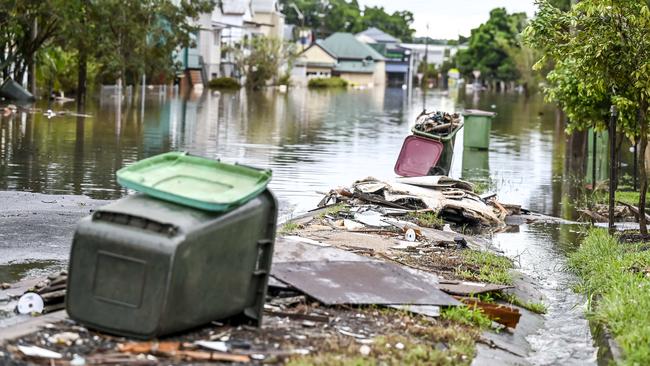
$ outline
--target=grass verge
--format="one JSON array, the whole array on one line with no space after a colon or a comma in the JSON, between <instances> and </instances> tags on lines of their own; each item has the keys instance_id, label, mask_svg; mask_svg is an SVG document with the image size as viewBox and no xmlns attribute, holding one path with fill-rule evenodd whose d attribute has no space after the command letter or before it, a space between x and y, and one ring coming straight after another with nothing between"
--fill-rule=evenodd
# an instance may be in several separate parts
<instances>
[{"instance_id":1,"label":"grass verge","mask_svg":"<svg viewBox=\"0 0 650 366\"><path fill-rule=\"evenodd\" d=\"M298 224L294 222L288 221L290 222L287 222L280 228L279 233L283 235L291 234L301 228L302 227Z\"/></svg>"},{"instance_id":2,"label":"grass verge","mask_svg":"<svg viewBox=\"0 0 650 366\"><path fill-rule=\"evenodd\" d=\"M650 310L650 279L648 275L650 267L650 252L643 250L640 245L626 244L619 244L616 238L607 234L605 230L594 228L584 240L579 250L572 254L569 259L569 266L580 278L577 290L585 294L589 300L589 318L599 324L607 325L624 352L624 364L635 365L650 365Z\"/></svg>"},{"instance_id":3,"label":"grass verge","mask_svg":"<svg viewBox=\"0 0 650 366\"><path fill-rule=\"evenodd\" d=\"M497 284L512 285L514 280L510 272L514 267L513 263L509 258L486 251L464 250L460 254L462 258L463 264L457 269L456 273L459 277L471 280L493 283Z\"/></svg>"},{"instance_id":4,"label":"grass verge","mask_svg":"<svg viewBox=\"0 0 650 366\"><path fill-rule=\"evenodd\" d=\"M410 212L408 215L409 218L419 226L429 228L434 228L439 230L444 227L444 220L437 215L439 214L432 212Z\"/></svg>"},{"instance_id":5,"label":"grass verge","mask_svg":"<svg viewBox=\"0 0 650 366\"><path fill-rule=\"evenodd\" d=\"M471 326L475 326L483 330L490 329L492 322L480 309L469 306L459 306L455 307L451 307L444 309L441 313L441 318L444 319L461 324Z\"/></svg>"}]
</instances>

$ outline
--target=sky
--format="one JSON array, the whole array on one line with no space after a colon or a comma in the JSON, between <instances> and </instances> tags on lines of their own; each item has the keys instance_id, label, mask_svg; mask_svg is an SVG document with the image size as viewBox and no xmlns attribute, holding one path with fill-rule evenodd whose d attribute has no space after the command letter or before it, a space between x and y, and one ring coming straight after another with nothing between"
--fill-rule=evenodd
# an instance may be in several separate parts
<instances>
[{"instance_id":1,"label":"sky","mask_svg":"<svg viewBox=\"0 0 650 366\"><path fill-rule=\"evenodd\" d=\"M382 6L389 13L402 10L410 10L414 15L414 22L413 26L416 30L416 36L423 36L427 35L435 39L457 39L459 34L469 36L472 29L477 27L488 19L490 10L497 7L505 7L509 13L516 12L525 12L532 17L536 8L533 0L358 0L360 7L367 6ZM428 22L430 31L425 30Z\"/></svg>"}]
</instances>

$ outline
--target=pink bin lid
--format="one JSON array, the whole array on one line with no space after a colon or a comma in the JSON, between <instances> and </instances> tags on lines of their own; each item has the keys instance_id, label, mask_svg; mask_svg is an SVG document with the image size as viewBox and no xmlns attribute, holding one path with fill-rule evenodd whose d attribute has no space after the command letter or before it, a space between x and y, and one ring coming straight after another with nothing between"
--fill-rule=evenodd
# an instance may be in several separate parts
<instances>
[{"instance_id":1,"label":"pink bin lid","mask_svg":"<svg viewBox=\"0 0 650 366\"><path fill-rule=\"evenodd\" d=\"M443 145L441 142L413 135L405 139L393 171L398 175L406 177L426 176L432 167L436 165L440 157L443 150Z\"/></svg>"}]
</instances>

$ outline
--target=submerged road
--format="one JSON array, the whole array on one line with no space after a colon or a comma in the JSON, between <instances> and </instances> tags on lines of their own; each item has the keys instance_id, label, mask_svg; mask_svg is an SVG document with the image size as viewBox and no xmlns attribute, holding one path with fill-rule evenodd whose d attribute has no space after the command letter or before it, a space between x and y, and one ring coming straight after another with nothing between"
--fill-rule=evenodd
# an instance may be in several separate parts
<instances>
[{"instance_id":1,"label":"submerged road","mask_svg":"<svg viewBox=\"0 0 650 366\"><path fill-rule=\"evenodd\" d=\"M109 201L95 200L85 196L67 195L46 195L37 193L21 192L0 192L0 282L11 282L29 275L29 272L59 264L63 265L67 260L76 223L82 218L90 214L94 209L107 203Z\"/></svg>"}]
</instances>

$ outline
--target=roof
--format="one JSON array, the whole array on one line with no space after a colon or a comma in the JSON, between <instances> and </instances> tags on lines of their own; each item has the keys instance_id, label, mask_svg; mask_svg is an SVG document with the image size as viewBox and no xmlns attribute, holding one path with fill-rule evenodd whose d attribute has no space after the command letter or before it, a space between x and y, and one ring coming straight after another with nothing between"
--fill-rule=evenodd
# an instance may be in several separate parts
<instances>
[{"instance_id":1,"label":"roof","mask_svg":"<svg viewBox=\"0 0 650 366\"><path fill-rule=\"evenodd\" d=\"M384 43L396 43L400 42L400 40L375 27L371 27L357 34L357 36L364 36L372 39L377 42Z\"/></svg>"},{"instance_id":2,"label":"roof","mask_svg":"<svg viewBox=\"0 0 650 366\"><path fill-rule=\"evenodd\" d=\"M254 12L266 13L279 12L278 4L278 0L252 0L252 8Z\"/></svg>"},{"instance_id":3,"label":"roof","mask_svg":"<svg viewBox=\"0 0 650 366\"><path fill-rule=\"evenodd\" d=\"M317 41L313 43L300 53L302 54L306 52L313 47L317 47L321 49L330 56L335 59L339 58L336 56L338 55L333 54L330 50L323 45L323 40L317 40Z\"/></svg>"},{"instance_id":4,"label":"roof","mask_svg":"<svg viewBox=\"0 0 650 366\"><path fill-rule=\"evenodd\" d=\"M376 44L377 42L372 38L366 35L360 33L355 36L359 41L361 41L362 43L371 44Z\"/></svg>"},{"instance_id":5,"label":"roof","mask_svg":"<svg viewBox=\"0 0 650 366\"><path fill-rule=\"evenodd\" d=\"M346 73L374 73L375 63L373 62L348 61L339 61L334 70L334 71Z\"/></svg>"},{"instance_id":6,"label":"roof","mask_svg":"<svg viewBox=\"0 0 650 366\"><path fill-rule=\"evenodd\" d=\"M353 34L338 32L331 35L324 40L317 43L329 53L336 56L339 59L363 60L369 57L370 58L377 61L383 61L384 57L369 46L357 40Z\"/></svg>"},{"instance_id":7,"label":"roof","mask_svg":"<svg viewBox=\"0 0 650 366\"><path fill-rule=\"evenodd\" d=\"M333 68L337 65L336 64L335 62L331 63L325 62L317 62L308 61L304 62L304 64L309 67L320 68Z\"/></svg>"}]
</instances>

